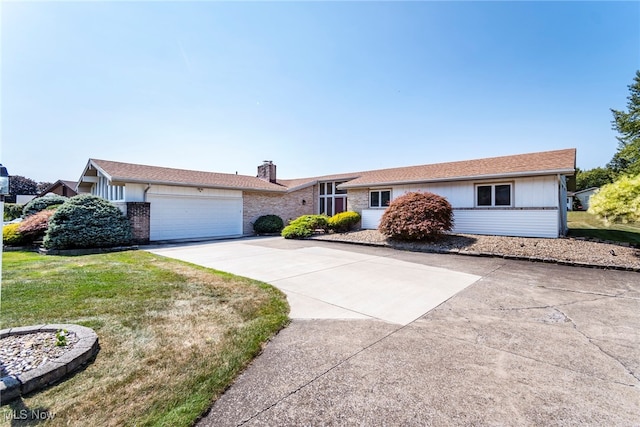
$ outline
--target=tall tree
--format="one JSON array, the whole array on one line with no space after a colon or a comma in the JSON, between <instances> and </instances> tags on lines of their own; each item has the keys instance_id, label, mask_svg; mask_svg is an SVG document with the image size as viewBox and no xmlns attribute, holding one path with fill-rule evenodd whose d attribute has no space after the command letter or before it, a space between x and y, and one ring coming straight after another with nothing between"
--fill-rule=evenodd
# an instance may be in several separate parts
<instances>
[{"instance_id":1,"label":"tall tree","mask_svg":"<svg viewBox=\"0 0 640 427\"><path fill-rule=\"evenodd\" d=\"M23 176L15 175L9 177L9 191L10 195L8 198L7 202L15 203L16 197L18 195L37 195L37 183L33 180Z\"/></svg>"},{"instance_id":2,"label":"tall tree","mask_svg":"<svg viewBox=\"0 0 640 427\"><path fill-rule=\"evenodd\" d=\"M39 182L37 185L37 192L40 193L41 193L46 189L52 185L52 183L48 182Z\"/></svg>"},{"instance_id":3,"label":"tall tree","mask_svg":"<svg viewBox=\"0 0 640 427\"><path fill-rule=\"evenodd\" d=\"M600 187L606 184L613 182L614 177L612 173L608 168L597 167L592 169L582 171L578 168L576 168L576 191L579 191L595 187Z\"/></svg>"},{"instance_id":4,"label":"tall tree","mask_svg":"<svg viewBox=\"0 0 640 427\"><path fill-rule=\"evenodd\" d=\"M630 93L628 97L627 107L628 111L619 111L611 108L614 119L612 122L613 127L618 133L619 146L617 152L607 166L617 174L624 174L635 175L640 174L640 70L637 70L634 80L634 83L628 86Z\"/></svg>"}]
</instances>

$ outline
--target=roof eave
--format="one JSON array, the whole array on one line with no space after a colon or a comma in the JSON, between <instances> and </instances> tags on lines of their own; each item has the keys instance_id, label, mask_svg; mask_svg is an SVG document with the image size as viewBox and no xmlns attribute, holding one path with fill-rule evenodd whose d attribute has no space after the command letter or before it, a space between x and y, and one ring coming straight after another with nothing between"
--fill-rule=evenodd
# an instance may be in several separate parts
<instances>
[{"instance_id":1,"label":"roof eave","mask_svg":"<svg viewBox=\"0 0 640 427\"><path fill-rule=\"evenodd\" d=\"M376 187L399 185L405 185L425 183L432 183L451 182L475 180L482 180L505 179L511 178L532 176L555 175L561 174L564 175L572 175L575 173L575 169L560 169L556 170L537 171L493 174L454 177L427 179L390 181L384 182L373 182L357 184L350 184L347 182L340 185L340 188L345 189L350 189Z\"/></svg>"},{"instance_id":2,"label":"roof eave","mask_svg":"<svg viewBox=\"0 0 640 427\"><path fill-rule=\"evenodd\" d=\"M317 180L309 182L308 182L300 185L288 188L287 188L286 192L291 193L289 192L293 192L306 188L316 185L318 182Z\"/></svg>"},{"instance_id":3,"label":"roof eave","mask_svg":"<svg viewBox=\"0 0 640 427\"><path fill-rule=\"evenodd\" d=\"M155 180L134 179L122 177L114 177L110 180L113 185L132 183L135 184L149 184L158 185L177 186L196 187L200 188L223 189L231 190L252 191L270 192L277 193L282 193L286 192L286 188L278 189L268 189L255 187L224 185L216 185L193 182L179 182Z\"/></svg>"}]
</instances>

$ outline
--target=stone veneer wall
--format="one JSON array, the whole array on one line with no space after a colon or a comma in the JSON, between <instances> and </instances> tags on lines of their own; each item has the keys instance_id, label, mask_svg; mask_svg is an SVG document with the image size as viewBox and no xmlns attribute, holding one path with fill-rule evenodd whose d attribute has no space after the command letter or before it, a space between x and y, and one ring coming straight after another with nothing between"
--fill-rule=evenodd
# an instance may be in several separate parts
<instances>
[{"instance_id":1,"label":"stone veneer wall","mask_svg":"<svg viewBox=\"0 0 640 427\"><path fill-rule=\"evenodd\" d=\"M280 216L286 224L290 220L303 215L316 213L317 196L315 197L314 185L294 192L285 194L277 193L262 193L245 191L243 194L243 234L253 234L253 223L259 216L272 214ZM306 200L304 206L301 200Z\"/></svg>"}]
</instances>

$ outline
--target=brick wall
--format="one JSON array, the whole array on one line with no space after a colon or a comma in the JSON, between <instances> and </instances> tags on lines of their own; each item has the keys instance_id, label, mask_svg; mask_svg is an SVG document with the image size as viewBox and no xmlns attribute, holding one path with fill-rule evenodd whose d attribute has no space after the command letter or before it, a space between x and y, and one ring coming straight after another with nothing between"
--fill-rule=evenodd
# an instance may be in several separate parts
<instances>
[{"instance_id":1,"label":"brick wall","mask_svg":"<svg viewBox=\"0 0 640 427\"><path fill-rule=\"evenodd\" d=\"M347 202L348 210L357 212L361 214L363 209L367 209L369 206L369 193L368 189L349 189L347 196Z\"/></svg>"},{"instance_id":2,"label":"brick wall","mask_svg":"<svg viewBox=\"0 0 640 427\"><path fill-rule=\"evenodd\" d=\"M252 192L245 191L243 194L243 234L253 234L253 223L259 216L272 214L280 216L286 224L290 220L303 215L316 213L317 197L314 197L314 185L291 193L283 194L276 194ZM305 204L301 203L304 199Z\"/></svg>"},{"instance_id":3,"label":"brick wall","mask_svg":"<svg viewBox=\"0 0 640 427\"><path fill-rule=\"evenodd\" d=\"M150 203L146 202L126 202L126 214L131 224L134 241L137 244L148 244L150 239Z\"/></svg>"}]
</instances>

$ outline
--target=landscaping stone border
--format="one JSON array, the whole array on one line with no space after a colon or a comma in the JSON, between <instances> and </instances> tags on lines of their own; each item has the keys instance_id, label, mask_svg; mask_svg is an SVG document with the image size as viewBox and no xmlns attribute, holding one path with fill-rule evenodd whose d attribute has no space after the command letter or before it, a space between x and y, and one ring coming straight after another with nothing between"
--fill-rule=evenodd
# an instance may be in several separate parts
<instances>
[{"instance_id":1,"label":"landscaping stone border","mask_svg":"<svg viewBox=\"0 0 640 427\"><path fill-rule=\"evenodd\" d=\"M456 249L415 248L407 247L398 247L387 243L375 242L366 242L342 239L325 239L314 236L306 239L313 240L326 241L354 245L378 247L385 247L403 251L443 254L452 254L456 255L506 259L546 263L578 267L610 270L627 271L640 273L640 267L625 266L617 265L561 260L553 258L530 256L524 256L486 252L472 251ZM623 247L628 245L619 245Z\"/></svg>"},{"instance_id":2,"label":"landscaping stone border","mask_svg":"<svg viewBox=\"0 0 640 427\"><path fill-rule=\"evenodd\" d=\"M9 376L3 377L0 381L0 403L4 404L21 396L45 387L58 381L70 374L89 362L99 352L98 336L91 328L72 324L44 324L38 325L12 328L0 330L0 338L15 335L24 335L41 332L56 332L63 329L76 334L78 340L70 350L55 360L50 360L40 367L25 372L15 377Z\"/></svg>"}]
</instances>

